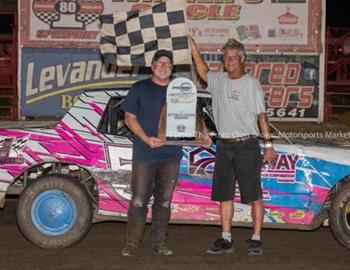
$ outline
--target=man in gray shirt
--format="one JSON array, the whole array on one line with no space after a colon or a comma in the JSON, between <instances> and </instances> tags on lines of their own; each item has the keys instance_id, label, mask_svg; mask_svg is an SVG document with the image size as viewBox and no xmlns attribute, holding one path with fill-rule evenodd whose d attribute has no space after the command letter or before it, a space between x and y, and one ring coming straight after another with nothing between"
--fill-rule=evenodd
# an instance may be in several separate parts
<instances>
[{"instance_id":1,"label":"man in gray shirt","mask_svg":"<svg viewBox=\"0 0 350 270\"><path fill-rule=\"evenodd\" d=\"M245 55L244 45L233 39L229 39L223 48L223 59L225 72L211 72L201 57L200 53L193 39L189 38L192 54L199 76L208 83L208 90L212 95L214 118L218 133L218 139L212 193L212 200L220 202L220 208L222 235L206 252L210 254L230 253L234 251L233 242L231 238L231 225L233 217L233 203L236 181L239 185L242 203L250 204L252 208L253 234L248 241L248 255L262 255L261 231L264 217L264 208L260 178L262 162L272 163L276 156L272 143L265 106L264 97L260 84L252 75L246 74L244 69ZM258 139L259 133L258 122L264 142L264 158L261 157Z\"/></svg>"}]
</instances>

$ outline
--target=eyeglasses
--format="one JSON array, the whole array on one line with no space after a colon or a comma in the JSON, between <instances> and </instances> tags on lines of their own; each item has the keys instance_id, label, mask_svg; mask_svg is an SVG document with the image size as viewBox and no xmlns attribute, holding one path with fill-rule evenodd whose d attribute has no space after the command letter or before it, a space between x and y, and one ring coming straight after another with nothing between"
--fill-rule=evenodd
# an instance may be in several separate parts
<instances>
[{"instance_id":1,"label":"eyeglasses","mask_svg":"<svg viewBox=\"0 0 350 270\"><path fill-rule=\"evenodd\" d=\"M171 68L172 66L173 65L169 62L155 61L154 64L158 67L163 67L163 66L167 68Z\"/></svg>"}]
</instances>

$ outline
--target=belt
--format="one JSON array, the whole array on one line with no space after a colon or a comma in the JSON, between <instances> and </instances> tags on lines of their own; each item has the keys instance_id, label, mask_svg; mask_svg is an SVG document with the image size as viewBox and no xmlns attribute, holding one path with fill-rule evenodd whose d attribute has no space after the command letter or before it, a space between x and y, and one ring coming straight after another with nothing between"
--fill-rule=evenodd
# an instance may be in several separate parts
<instances>
[{"instance_id":1,"label":"belt","mask_svg":"<svg viewBox=\"0 0 350 270\"><path fill-rule=\"evenodd\" d=\"M219 141L226 144L232 144L244 142L254 139L255 139L258 137L254 135L249 135L247 136L235 138L219 138Z\"/></svg>"}]
</instances>

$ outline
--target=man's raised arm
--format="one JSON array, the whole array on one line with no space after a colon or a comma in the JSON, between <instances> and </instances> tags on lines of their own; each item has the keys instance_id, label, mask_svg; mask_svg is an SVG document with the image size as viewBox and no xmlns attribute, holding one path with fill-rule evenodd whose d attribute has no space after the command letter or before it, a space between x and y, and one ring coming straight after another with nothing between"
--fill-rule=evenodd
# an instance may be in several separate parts
<instances>
[{"instance_id":1,"label":"man's raised arm","mask_svg":"<svg viewBox=\"0 0 350 270\"><path fill-rule=\"evenodd\" d=\"M209 69L207 65L202 58L202 57L197 47L195 42L192 37L190 37L188 38L192 53L192 55L196 68L197 72L203 81L204 80L206 83L208 79L207 73L208 74Z\"/></svg>"}]
</instances>

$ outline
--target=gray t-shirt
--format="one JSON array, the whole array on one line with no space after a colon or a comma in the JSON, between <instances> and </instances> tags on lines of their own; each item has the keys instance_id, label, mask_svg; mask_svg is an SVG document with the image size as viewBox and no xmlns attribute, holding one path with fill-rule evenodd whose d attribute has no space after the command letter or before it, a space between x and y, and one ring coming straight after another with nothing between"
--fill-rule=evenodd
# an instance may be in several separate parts
<instances>
[{"instance_id":1,"label":"gray t-shirt","mask_svg":"<svg viewBox=\"0 0 350 270\"><path fill-rule=\"evenodd\" d=\"M251 135L258 135L259 133L257 115L266 111L265 107L264 94L259 83L256 78L248 74L238 79L230 79L226 72L214 72L208 71L208 90L212 95L212 102L215 124L220 137L225 138L236 138Z\"/></svg>"}]
</instances>

